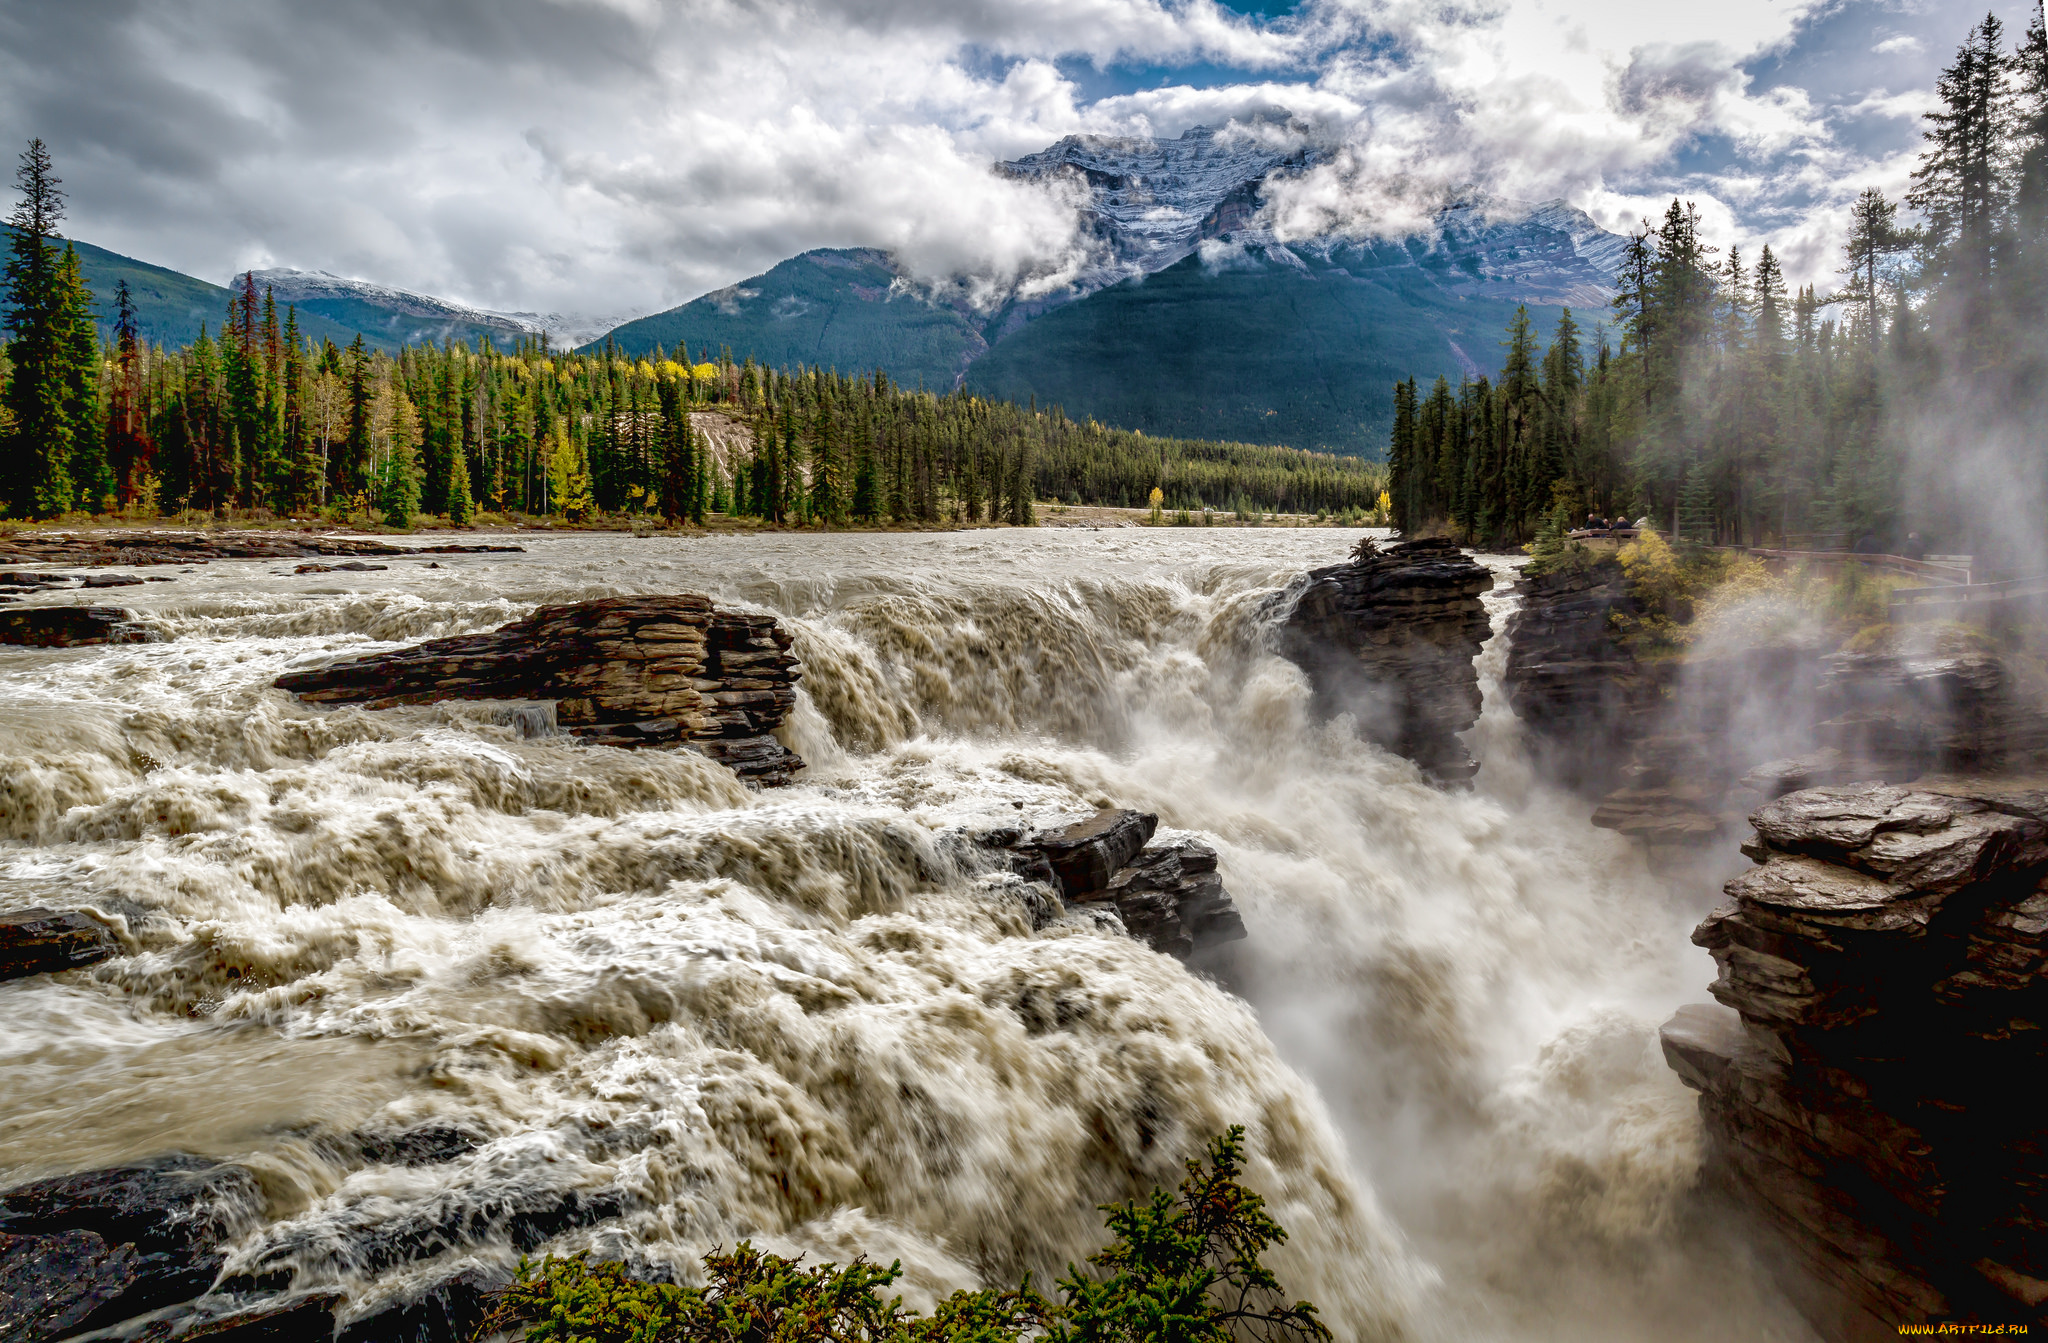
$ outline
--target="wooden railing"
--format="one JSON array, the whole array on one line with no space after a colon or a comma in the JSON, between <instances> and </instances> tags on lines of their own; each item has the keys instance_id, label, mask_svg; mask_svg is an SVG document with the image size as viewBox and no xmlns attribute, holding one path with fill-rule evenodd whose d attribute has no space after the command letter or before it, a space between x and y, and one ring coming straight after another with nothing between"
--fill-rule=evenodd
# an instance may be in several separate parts
<instances>
[{"instance_id":1,"label":"wooden railing","mask_svg":"<svg viewBox=\"0 0 2048 1343\"><path fill-rule=\"evenodd\" d=\"M1896 590L1890 595L1890 618L1894 623L1966 614L1973 611L1989 614L2000 604L2026 599L2048 599L2048 574L1989 583Z\"/></svg>"}]
</instances>

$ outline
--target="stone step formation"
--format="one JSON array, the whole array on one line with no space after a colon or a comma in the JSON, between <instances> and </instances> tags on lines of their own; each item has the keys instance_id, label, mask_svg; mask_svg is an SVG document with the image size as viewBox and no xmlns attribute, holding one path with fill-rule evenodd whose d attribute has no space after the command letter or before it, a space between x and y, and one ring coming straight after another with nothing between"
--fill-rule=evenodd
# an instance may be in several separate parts
<instances>
[{"instance_id":1,"label":"stone step formation","mask_svg":"<svg viewBox=\"0 0 2048 1343\"><path fill-rule=\"evenodd\" d=\"M1489 572L1447 539L1427 539L1380 546L1364 540L1350 563L1314 570L1279 599L1286 603L1277 640L1279 651L1309 673L1318 712L1326 717L1350 712L1367 738L1411 760L1441 781L1467 781L1479 767L1458 737L1478 720L1482 702L1474 660L1490 632L1490 621L1480 596L1493 587Z\"/></svg>"},{"instance_id":2,"label":"stone step formation","mask_svg":"<svg viewBox=\"0 0 2048 1343\"><path fill-rule=\"evenodd\" d=\"M1816 1325L1829 1338L1894 1338L1900 1324L1951 1321L2048 1324L2048 896L2048 780L1928 779L1905 788L1871 784L1803 789L1758 810L1747 852L1757 865L1726 885L1727 900L1694 933L1720 967L1711 991L1722 1007L1686 1007L1662 1031L1667 1061L1699 1095L1709 1146L1707 1174L1774 1229L1825 1290L1803 1296Z\"/></svg>"},{"instance_id":3,"label":"stone step formation","mask_svg":"<svg viewBox=\"0 0 2048 1343\"><path fill-rule=\"evenodd\" d=\"M996 828L971 837L980 848L1001 851L1014 876L1050 889L1058 902L1029 901L1038 928L1068 915L1103 924L1183 961L1247 936L1245 926L1218 873L1218 856L1212 846L1187 836L1153 843L1159 817L1129 809L1103 809L1093 816L1062 826L1030 833L1021 828Z\"/></svg>"},{"instance_id":4,"label":"stone step formation","mask_svg":"<svg viewBox=\"0 0 2048 1343\"><path fill-rule=\"evenodd\" d=\"M274 683L309 703L383 708L456 699L549 701L558 726L595 746L691 748L721 763L755 786L786 785L805 764L771 735L793 709L801 667L789 652L791 638L770 615L717 606L707 596L679 595L612 598L539 608L532 616L489 633L441 639L282 676Z\"/></svg>"}]
</instances>

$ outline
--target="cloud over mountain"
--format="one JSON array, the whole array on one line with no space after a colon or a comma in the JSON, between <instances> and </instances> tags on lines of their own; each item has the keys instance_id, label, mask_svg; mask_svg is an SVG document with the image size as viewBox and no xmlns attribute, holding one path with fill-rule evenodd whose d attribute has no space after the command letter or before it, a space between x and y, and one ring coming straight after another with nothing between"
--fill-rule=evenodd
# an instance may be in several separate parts
<instances>
[{"instance_id":1,"label":"cloud over mountain","mask_svg":"<svg viewBox=\"0 0 2048 1343\"><path fill-rule=\"evenodd\" d=\"M1463 182L1527 200L1567 196L1613 227L1674 189L1703 197L1731 235L1783 236L1809 273L1829 270L1830 226L1794 221L1793 208L1833 202L1869 179L1896 186L1913 149L1913 125L1884 106L1918 85L1968 16L1880 11L1866 0L1734 0L1712 7L1548 0L1309 0L1284 18L1259 21L1208 0L340 0L312 7L276 0L0 0L0 134L50 140L72 193L74 230L109 246L219 279L244 266L286 265L359 275L500 310L646 309L694 297L812 246L880 246L928 277L965 275L987 292L1059 285L1091 260L1073 193L989 171L1074 133L1167 135L1284 106L1290 134L1322 146L1316 165L1272 197L1270 224L1284 234L1398 232ZM1858 89L1822 88L1836 73L1800 65L1809 35L1868 11L1860 28L1829 39L1874 64ZM1893 39L1927 32L1928 57Z\"/></svg>"}]
</instances>

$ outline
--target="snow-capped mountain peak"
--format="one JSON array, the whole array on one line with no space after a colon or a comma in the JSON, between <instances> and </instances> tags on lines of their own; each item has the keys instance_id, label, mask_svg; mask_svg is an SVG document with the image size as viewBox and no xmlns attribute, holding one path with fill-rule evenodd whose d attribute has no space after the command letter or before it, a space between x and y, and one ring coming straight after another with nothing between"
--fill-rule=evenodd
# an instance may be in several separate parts
<instances>
[{"instance_id":1,"label":"snow-capped mountain peak","mask_svg":"<svg viewBox=\"0 0 2048 1343\"><path fill-rule=\"evenodd\" d=\"M321 271L274 268L250 272L258 290L268 290L279 304L291 304L338 318L346 308L352 321L374 314L378 326L407 339L469 338L486 333L501 341L546 334L552 344L571 349L623 324L639 314L585 314L506 312L477 308L428 295ZM232 287L241 283L240 274L230 281Z\"/></svg>"}]
</instances>

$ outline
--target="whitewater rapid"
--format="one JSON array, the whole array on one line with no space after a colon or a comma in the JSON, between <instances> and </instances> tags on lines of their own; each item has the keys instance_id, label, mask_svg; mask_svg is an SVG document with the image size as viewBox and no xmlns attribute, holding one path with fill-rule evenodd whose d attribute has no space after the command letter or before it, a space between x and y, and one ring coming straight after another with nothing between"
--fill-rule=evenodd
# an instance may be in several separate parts
<instances>
[{"instance_id":1,"label":"whitewater rapid","mask_svg":"<svg viewBox=\"0 0 2048 1343\"><path fill-rule=\"evenodd\" d=\"M1654 1027L1713 976L1685 935L1710 902L1710 880L1662 876L1530 773L1498 685L1503 640L1483 652L1478 787L1446 792L1336 723L1313 722L1301 672L1265 650L1268 595L1357 539L1337 530L1167 529L733 538L524 537L525 555L392 559L384 572L292 576L289 562L214 562L117 595L168 642L83 650L0 650L0 907L90 908L119 930L125 955L84 971L0 984L0 1184L182 1150L244 1163L259 1175L266 1206L234 1247L229 1269L346 1290L358 1315L469 1265L513 1263L507 1229L523 1216L566 1220L551 1249L588 1248L687 1276L699 1254L742 1237L781 1251L903 1260L909 1300L1054 1273L1101 1243L1099 1203L1140 1195L1230 1123L1250 1127L1251 1177L1293 1236L1273 1264L1345 1339L1807 1339L1739 1241L1691 1199L1701 1145L1692 1101L1660 1059ZM806 670L787 740L812 766L795 788L754 794L702 757L526 739L482 705L315 711L268 687L277 675L331 656L500 625L548 602L685 590L774 612ZM1032 922L945 837L961 826L1052 822L1104 805L1137 806L1211 842L1251 932L1229 989L1125 939ZM451 1160L402 1161L391 1143L419 1133L463 1135Z\"/></svg>"}]
</instances>

